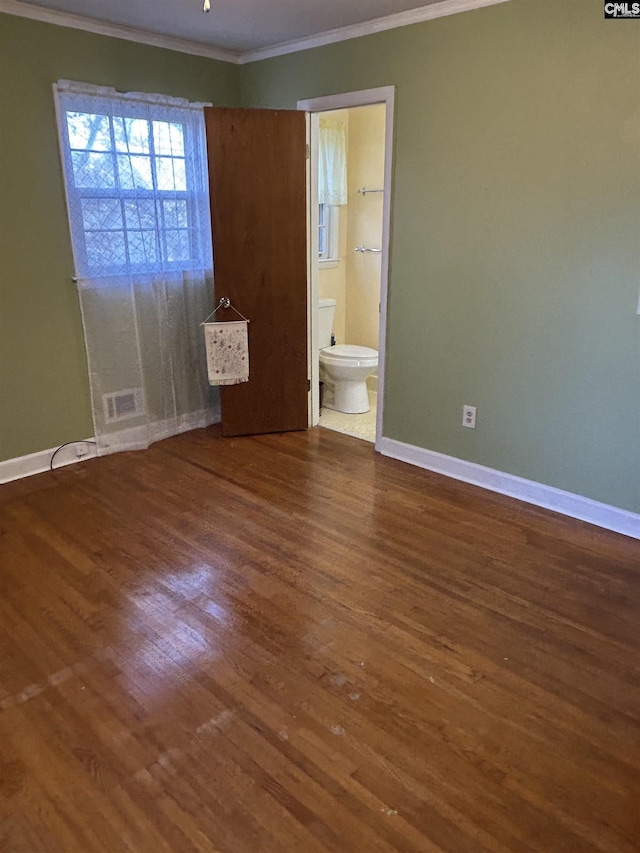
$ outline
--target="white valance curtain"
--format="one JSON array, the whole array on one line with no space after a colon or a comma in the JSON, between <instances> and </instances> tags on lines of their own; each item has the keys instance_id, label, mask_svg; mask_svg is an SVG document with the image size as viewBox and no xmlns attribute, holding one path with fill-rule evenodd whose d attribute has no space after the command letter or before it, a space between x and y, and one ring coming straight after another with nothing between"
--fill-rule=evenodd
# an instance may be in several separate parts
<instances>
[{"instance_id":1,"label":"white valance curtain","mask_svg":"<svg viewBox=\"0 0 640 853\"><path fill-rule=\"evenodd\" d=\"M347 137L344 123L338 119L323 118L319 120L318 172L319 204L340 205L347 205Z\"/></svg>"},{"instance_id":2,"label":"white valance curtain","mask_svg":"<svg viewBox=\"0 0 640 853\"><path fill-rule=\"evenodd\" d=\"M61 81L55 86L71 235L88 363L94 428L99 454L147 447L150 443L176 433L209 424L216 418L219 392L208 385L203 333L200 324L213 308L213 271L203 106L165 97L138 93L122 94L111 89Z\"/></svg>"}]
</instances>

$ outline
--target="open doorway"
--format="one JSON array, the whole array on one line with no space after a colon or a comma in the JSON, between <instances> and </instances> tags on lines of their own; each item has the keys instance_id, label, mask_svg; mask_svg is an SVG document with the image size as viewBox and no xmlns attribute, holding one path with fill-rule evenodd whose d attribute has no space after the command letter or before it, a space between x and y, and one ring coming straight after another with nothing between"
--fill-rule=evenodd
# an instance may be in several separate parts
<instances>
[{"instance_id":1,"label":"open doorway","mask_svg":"<svg viewBox=\"0 0 640 853\"><path fill-rule=\"evenodd\" d=\"M393 116L393 86L298 102L298 108L310 112L309 126L311 149L309 172L309 303L311 398L310 425L318 424L377 443L381 438L384 395L384 358L385 354ZM327 186L327 169L340 172L340 156L331 150L327 168L326 140L341 137L345 152L345 175L342 189L339 175ZM320 407L320 379L322 379L323 403ZM337 346L329 347L331 334Z\"/></svg>"},{"instance_id":2,"label":"open doorway","mask_svg":"<svg viewBox=\"0 0 640 853\"><path fill-rule=\"evenodd\" d=\"M379 343L379 321L384 185L385 121L386 105L382 103L319 113L318 293L319 297L319 332L320 426L374 442L376 422ZM334 374L348 374L347 393L337 393Z\"/></svg>"}]
</instances>

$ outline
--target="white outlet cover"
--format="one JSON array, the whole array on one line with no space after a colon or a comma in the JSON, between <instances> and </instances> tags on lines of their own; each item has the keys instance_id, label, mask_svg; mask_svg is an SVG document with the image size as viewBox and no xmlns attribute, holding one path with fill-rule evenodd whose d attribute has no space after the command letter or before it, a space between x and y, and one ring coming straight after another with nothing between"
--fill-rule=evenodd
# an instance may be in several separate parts
<instances>
[{"instance_id":1,"label":"white outlet cover","mask_svg":"<svg viewBox=\"0 0 640 853\"><path fill-rule=\"evenodd\" d=\"M467 428L475 429L476 425L476 419L477 407L468 405L463 405L463 412L462 425Z\"/></svg>"}]
</instances>

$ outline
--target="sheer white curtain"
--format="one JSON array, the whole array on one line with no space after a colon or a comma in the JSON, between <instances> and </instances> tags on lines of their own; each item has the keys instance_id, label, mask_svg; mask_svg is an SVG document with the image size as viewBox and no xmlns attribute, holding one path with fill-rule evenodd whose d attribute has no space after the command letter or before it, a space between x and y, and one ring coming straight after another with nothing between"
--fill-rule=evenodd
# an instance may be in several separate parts
<instances>
[{"instance_id":1,"label":"sheer white curtain","mask_svg":"<svg viewBox=\"0 0 640 853\"><path fill-rule=\"evenodd\" d=\"M347 205L347 137L344 123L338 119L325 118L321 117L319 121L318 172L319 203L331 205Z\"/></svg>"},{"instance_id":2,"label":"sheer white curtain","mask_svg":"<svg viewBox=\"0 0 640 853\"><path fill-rule=\"evenodd\" d=\"M114 90L60 80L55 87L71 234L88 363L95 435L100 455L126 449L138 449L173 434L212 423L217 413L218 392L208 385L203 333L200 324L213 309L213 274L203 105L142 93L119 94Z\"/></svg>"}]
</instances>

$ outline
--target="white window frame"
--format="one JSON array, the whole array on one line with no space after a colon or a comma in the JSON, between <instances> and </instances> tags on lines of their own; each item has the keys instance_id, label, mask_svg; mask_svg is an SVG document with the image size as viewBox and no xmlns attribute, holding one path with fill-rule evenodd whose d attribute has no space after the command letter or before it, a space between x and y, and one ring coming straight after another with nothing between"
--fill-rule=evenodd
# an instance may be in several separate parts
<instances>
[{"instance_id":1,"label":"white window frame","mask_svg":"<svg viewBox=\"0 0 640 853\"><path fill-rule=\"evenodd\" d=\"M322 245L321 233L324 228L325 232L325 252L318 250L318 260L321 268L327 268L336 267L340 261L339 254L339 227L340 207L336 205L324 204L320 203L318 207L318 247Z\"/></svg>"},{"instance_id":2,"label":"white window frame","mask_svg":"<svg viewBox=\"0 0 640 853\"><path fill-rule=\"evenodd\" d=\"M191 104L180 99L138 93L127 95L105 88L60 81L54 88L60 145L76 273L77 278L107 278L124 274L154 274L171 271L199 270L211 267L210 240L202 240L202 228L209 232L207 167L203 140L199 138L202 104ZM81 187L76 185L66 112L90 112L93 102L99 115L105 102L109 103L108 119L111 137L111 148L103 153L112 157L115 186L106 188ZM113 129L115 116L127 118L139 118L149 123L149 157L153 186L152 190L138 187L134 189L121 186ZM98 268L89 254L87 236L92 230L83 218L83 200L106 199L120 203L123 222L114 230L123 235L127 263L102 261ZM154 121L180 124L183 130L184 150L184 161L187 189L160 189L157 169L159 160L167 156L155 151L152 125ZM125 207L129 200L152 200L155 213L155 227L133 226L126 220ZM133 233L144 230L155 239L155 258L142 262L132 259L130 238ZM188 257L172 258L167 240L172 231L187 233ZM186 206L187 226L167 223L164 202L183 202ZM173 117L167 118L167 109Z\"/></svg>"}]
</instances>

